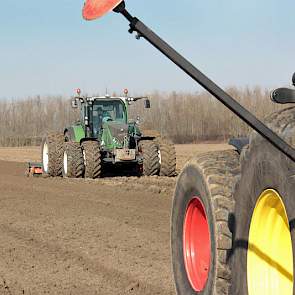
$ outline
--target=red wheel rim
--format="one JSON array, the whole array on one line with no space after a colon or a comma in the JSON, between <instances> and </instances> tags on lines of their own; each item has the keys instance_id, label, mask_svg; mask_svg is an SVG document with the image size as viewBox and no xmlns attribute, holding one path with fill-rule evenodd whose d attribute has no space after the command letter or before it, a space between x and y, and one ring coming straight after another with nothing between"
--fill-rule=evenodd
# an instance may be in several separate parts
<instances>
[{"instance_id":1,"label":"red wheel rim","mask_svg":"<svg viewBox=\"0 0 295 295\"><path fill-rule=\"evenodd\" d=\"M194 291L198 292L203 291L206 285L208 278L210 268L211 250L211 246L209 226L204 206L200 198L196 197L190 201L186 213L183 232L183 250L185 266L188 279Z\"/></svg>"}]
</instances>

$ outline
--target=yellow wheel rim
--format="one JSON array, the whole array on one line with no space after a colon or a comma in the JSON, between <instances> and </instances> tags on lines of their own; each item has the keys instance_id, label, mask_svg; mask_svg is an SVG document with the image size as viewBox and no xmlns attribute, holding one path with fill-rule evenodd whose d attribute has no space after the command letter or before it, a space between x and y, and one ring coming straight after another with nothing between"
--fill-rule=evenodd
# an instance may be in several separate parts
<instances>
[{"instance_id":1,"label":"yellow wheel rim","mask_svg":"<svg viewBox=\"0 0 295 295\"><path fill-rule=\"evenodd\" d=\"M247 256L247 268L248 290L249 295L293 295L293 254L290 230L288 218L284 204L278 192L272 189L268 189L261 194L256 205L252 218L250 226L249 242Z\"/></svg>"}]
</instances>

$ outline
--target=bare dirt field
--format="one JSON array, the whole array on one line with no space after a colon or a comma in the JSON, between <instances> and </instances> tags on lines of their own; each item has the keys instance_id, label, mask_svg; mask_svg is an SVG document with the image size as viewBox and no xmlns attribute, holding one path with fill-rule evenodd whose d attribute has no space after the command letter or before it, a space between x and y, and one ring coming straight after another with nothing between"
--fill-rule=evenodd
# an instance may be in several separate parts
<instances>
[{"instance_id":1,"label":"bare dirt field","mask_svg":"<svg viewBox=\"0 0 295 295\"><path fill-rule=\"evenodd\" d=\"M135 178L119 177L94 180L76 180L55 178L24 178L25 162L29 160L40 161L39 148L0 148L0 287L0 294L126 294L175 294L171 271L169 234L171 202L176 178L150 177ZM178 159L177 166L179 171L189 157L197 153L231 148L224 144L205 144L201 145L180 145L176 146Z\"/></svg>"},{"instance_id":2,"label":"bare dirt field","mask_svg":"<svg viewBox=\"0 0 295 295\"><path fill-rule=\"evenodd\" d=\"M213 151L220 150L231 149L232 147L227 144L219 143L205 143L201 144L190 144L176 145L177 159L177 166L178 172L189 159L198 153ZM12 148L0 147L0 160L6 161L21 162L36 161L40 161L40 147L16 148Z\"/></svg>"}]
</instances>

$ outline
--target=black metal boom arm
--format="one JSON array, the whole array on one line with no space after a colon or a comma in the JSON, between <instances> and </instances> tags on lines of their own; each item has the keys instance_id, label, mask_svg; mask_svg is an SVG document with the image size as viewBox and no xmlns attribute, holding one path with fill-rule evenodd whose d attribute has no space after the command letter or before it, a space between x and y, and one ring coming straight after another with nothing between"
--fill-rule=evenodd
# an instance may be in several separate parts
<instances>
[{"instance_id":1,"label":"black metal boom arm","mask_svg":"<svg viewBox=\"0 0 295 295\"><path fill-rule=\"evenodd\" d=\"M113 11L123 14L126 19L130 22L130 33L137 32L137 38L143 37L156 48L160 51L169 59L203 87L240 118L281 151L292 160L295 161L295 150L279 136L275 133L246 109L241 105L221 88L201 72L193 65L162 39L142 22L138 19L130 15L128 11L125 8L125 4L123 0Z\"/></svg>"}]
</instances>

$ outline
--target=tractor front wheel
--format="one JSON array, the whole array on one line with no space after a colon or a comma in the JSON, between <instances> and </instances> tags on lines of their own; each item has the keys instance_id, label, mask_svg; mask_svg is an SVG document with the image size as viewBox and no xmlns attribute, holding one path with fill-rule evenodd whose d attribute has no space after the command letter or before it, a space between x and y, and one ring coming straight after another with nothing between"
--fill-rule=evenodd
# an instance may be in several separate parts
<instances>
[{"instance_id":1,"label":"tractor front wheel","mask_svg":"<svg viewBox=\"0 0 295 295\"><path fill-rule=\"evenodd\" d=\"M171 242L173 270L177 294L186 295L193 295L197 294L208 295L227 295L229 291L231 276L231 272L228 258L232 247L232 234L229 227L230 214L234 208L233 189L236 176L239 172L239 155L234 151L222 151L199 155L193 159L185 166L178 179L173 202L171 229Z\"/></svg>"}]
</instances>

